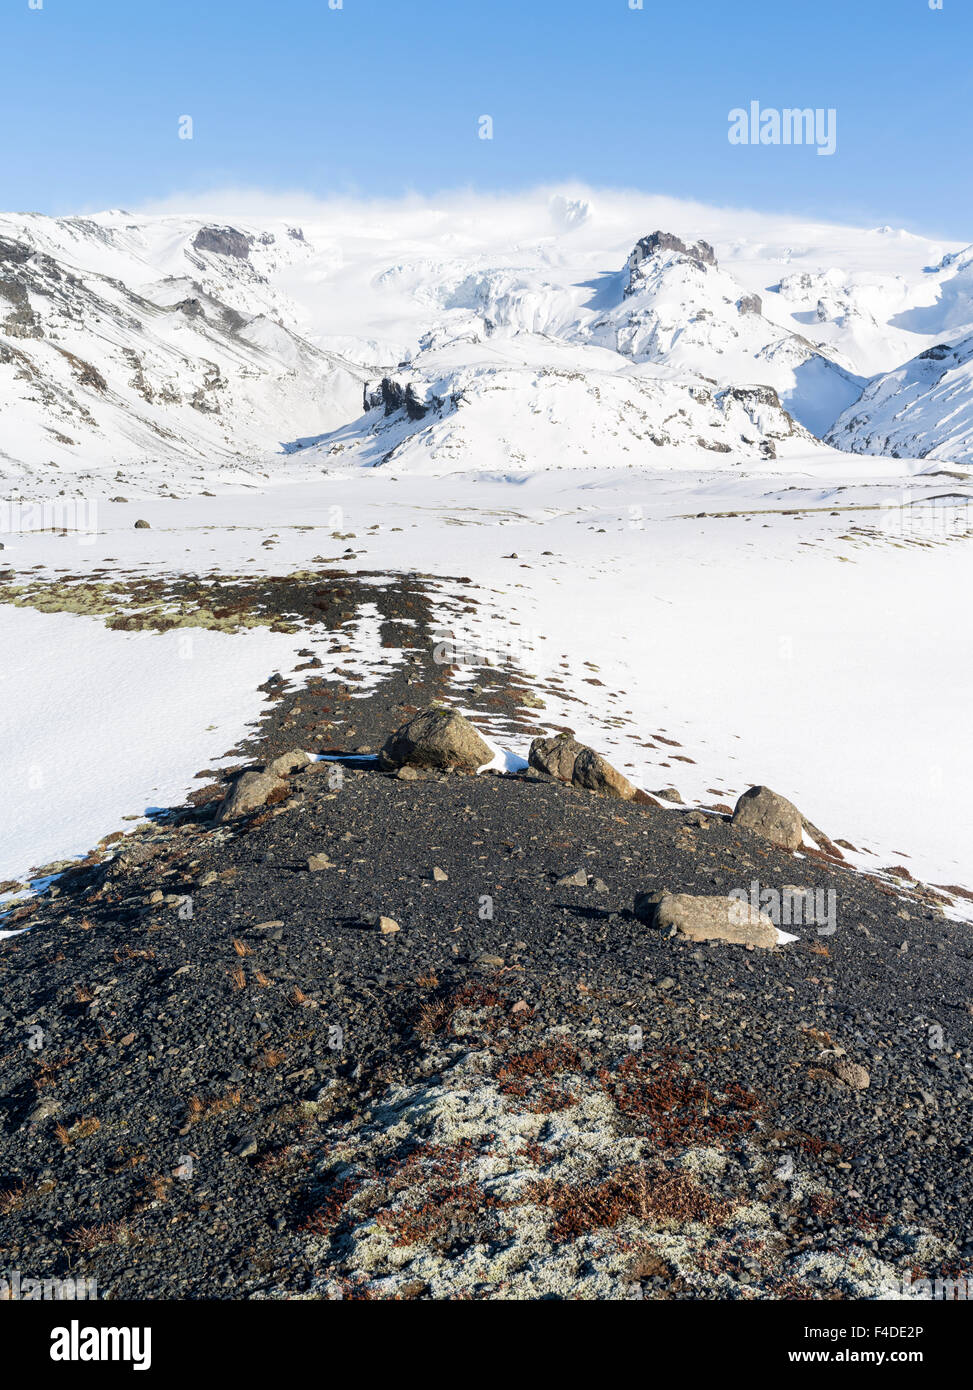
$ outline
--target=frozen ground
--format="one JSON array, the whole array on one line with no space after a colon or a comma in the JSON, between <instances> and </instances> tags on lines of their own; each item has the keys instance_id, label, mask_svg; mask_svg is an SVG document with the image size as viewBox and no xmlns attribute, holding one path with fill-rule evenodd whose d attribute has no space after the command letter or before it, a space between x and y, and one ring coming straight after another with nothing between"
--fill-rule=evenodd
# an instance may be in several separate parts
<instances>
[{"instance_id":1,"label":"frozen ground","mask_svg":"<svg viewBox=\"0 0 973 1390\"><path fill-rule=\"evenodd\" d=\"M63 613L46 614L6 605L0 611L4 663L0 683L0 782L6 790L0 806L0 879L17 878L32 868L86 852L101 835L124 826L124 819L182 800L193 775L243 735L263 699L256 688L273 668L290 669L300 638L261 629L233 636L204 631L158 634L109 631L98 619Z\"/></svg>"},{"instance_id":2,"label":"frozen ground","mask_svg":"<svg viewBox=\"0 0 973 1390\"><path fill-rule=\"evenodd\" d=\"M322 563L377 572L414 569L446 580L469 576L481 603L471 615L452 583L439 585L444 657L455 665L458 686L476 680L477 666L510 659L530 676L546 707L535 711L539 726L569 724L650 790L674 785L688 802L731 801L751 783L764 782L790 797L829 834L851 840L871 868L903 863L925 881L973 886L967 803L973 780L973 746L961 735L973 695L973 662L968 631L970 505L947 479L914 476L920 465L884 462L901 476L877 477L879 460L854 459L870 476L841 483L789 464L786 474L729 477L721 473L546 473L512 483L480 476L409 480L362 472L270 488L265 494L99 505L90 538L21 533L3 556L19 571L97 568L108 556L119 573L285 573ZM9 800L1 873L20 874L39 861L85 849L123 816L179 796L195 773L235 741L259 708L255 686L278 666L285 675L308 635L193 633L194 658L179 660L179 634L138 636L107 631L93 620L4 608L4 784L25 789ZM362 663L381 651L366 622L354 642ZM44 768L44 794L29 791L29 769ZM136 514L151 520L151 530L133 530Z\"/></svg>"}]
</instances>

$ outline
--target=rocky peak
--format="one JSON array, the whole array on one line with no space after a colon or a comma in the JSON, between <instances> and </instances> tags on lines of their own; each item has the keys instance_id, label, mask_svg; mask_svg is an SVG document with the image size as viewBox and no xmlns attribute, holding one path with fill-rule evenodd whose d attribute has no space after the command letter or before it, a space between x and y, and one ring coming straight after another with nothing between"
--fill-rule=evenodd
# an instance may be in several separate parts
<instances>
[{"instance_id":1,"label":"rocky peak","mask_svg":"<svg viewBox=\"0 0 973 1390\"><path fill-rule=\"evenodd\" d=\"M193 239L193 245L196 250L241 259L249 259L252 238L231 227L221 227L209 226L200 228Z\"/></svg>"},{"instance_id":2,"label":"rocky peak","mask_svg":"<svg viewBox=\"0 0 973 1390\"><path fill-rule=\"evenodd\" d=\"M702 268L708 266L716 267L717 263L714 249L709 243L701 239L689 245L673 234L657 230L638 241L629 256L626 265L629 275L629 281L625 294L637 293L641 286L640 266L648 259L659 253L673 252Z\"/></svg>"}]
</instances>

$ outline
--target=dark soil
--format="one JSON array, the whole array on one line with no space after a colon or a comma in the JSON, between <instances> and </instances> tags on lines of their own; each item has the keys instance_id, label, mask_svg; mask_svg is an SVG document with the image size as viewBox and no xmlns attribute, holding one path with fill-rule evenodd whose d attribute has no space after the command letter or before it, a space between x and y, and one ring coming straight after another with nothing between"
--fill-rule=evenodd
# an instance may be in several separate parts
<instances>
[{"instance_id":1,"label":"dark soil","mask_svg":"<svg viewBox=\"0 0 973 1390\"><path fill-rule=\"evenodd\" d=\"M493 1050L503 1093L557 1110L572 1100L562 1076L579 1073L613 1097L620 1134L646 1133L658 1158L655 1193L670 1193L684 1220L757 1196L773 1210L774 1259L742 1258L728 1270L743 1296L837 1297L842 1287L796 1289L779 1275L789 1255L863 1247L901 1271L920 1268L919 1236L953 1269L972 1262L970 934L917 885L900 886L826 858L798 858L731 827L722 815L609 801L529 775L433 774L405 782L365 766L320 762L291 778L288 798L230 827L212 819L224 783L213 775L189 803L99 850L2 924L33 928L0 944L0 1267L39 1277L85 1273L107 1298L213 1298L313 1295L329 1278L349 1294L384 1296L354 1264L341 1224L357 1183L328 1162L331 1148L373 1118L378 1098L444 1068L444 1043ZM378 585L341 575L316 618L336 628L367 601L381 606L384 644L406 656L374 693L359 699L353 677L288 691L272 677L261 736L238 751L242 767L298 746L312 752L374 750L413 711L450 694L449 672L432 661L427 599L419 578ZM767 887L795 883L837 892L837 932L826 937L804 927L797 942L770 952L666 938L633 917L634 895L652 889L720 895L756 880ZM586 1206L546 1190L553 1244L632 1216L631 1171L620 1167ZM463 704L480 727L541 728L521 678L491 670ZM687 1146L714 1143L735 1157L732 1195L717 1180L692 1198L668 1166ZM452 1241L499 1240L483 1190L466 1191L456 1173L443 1181ZM653 1255L637 1278L645 1298L726 1296L726 1283L688 1285ZM853 1091L830 1073L836 1046L871 1073L868 1090ZM260 602L309 619L309 601L295 602L292 581L267 582ZM793 1154L813 1182L796 1191L780 1163ZM582 867L593 879L586 887L558 887L555 880ZM419 1246L424 1233L399 1222L397 1240ZM395 1297L429 1296L421 1279L400 1286ZM308 856L324 852L334 867L309 872ZM402 928L386 937L373 924L381 913ZM469 1287L470 1297L504 1296L494 1287Z\"/></svg>"}]
</instances>

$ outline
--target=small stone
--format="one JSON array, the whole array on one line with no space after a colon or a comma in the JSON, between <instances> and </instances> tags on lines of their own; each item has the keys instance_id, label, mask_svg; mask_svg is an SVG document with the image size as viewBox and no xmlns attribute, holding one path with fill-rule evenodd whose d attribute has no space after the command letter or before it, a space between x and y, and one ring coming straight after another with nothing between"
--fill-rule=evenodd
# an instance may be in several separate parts
<instances>
[{"instance_id":1,"label":"small stone","mask_svg":"<svg viewBox=\"0 0 973 1390\"><path fill-rule=\"evenodd\" d=\"M379 914L374 923L382 935L389 935L397 933L401 930L400 926L394 919Z\"/></svg>"},{"instance_id":2,"label":"small stone","mask_svg":"<svg viewBox=\"0 0 973 1390\"><path fill-rule=\"evenodd\" d=\"M485 953L481 953L474 958L474 964L498 968L503 966L505 962L504 958L495 954Z\"/></svg>"},{"instance_id":3,"label":"small stone","mask_svg":"<svg viewBox=\"0 0 973 1390\"><path fill-rule=\"evenodd\" d=\"M28 1123L35 1124L53 1116L60 1108L60 1102L52 1098L46 1098L38 1103L30 1112L28 1116Z\"/></svg>"},{"instance_id":4,"label":"small stone","mask_svg":"<svg viewBox=\"0 0 973 1390\"><path fill-rule=\"evenodd\" d=\"M864 1090L870 1086L870 1076L868 1071L862 1066L841 1055L830 1060L829 1069L836 1078L852 1089L857 1090Z\"/></svg>"},{"instance_id":5,"label":"small stone","mask_svg":"<svg viewBox=\"0 0 973 1390\"><path fill-rule=\"evenodd\" d=\"M585 870L579 869L562 876L556 880L555 886L562 887L587 887L588 876Z\"/></svg>"},{"instance_id":6,"label":"small stone","mask_svg":"<svg viewBox=\"0 0 973 1390\"><path fill-rule=\"evenodd\" d=\"M419 774L415 767L407 764L400 767L395 774L397 780L419 780Z\"/></svg>"},{"instance_id":7,"label":"small stone","mask_svg":"<svg viewBox=\"0 0 973 1390\"><path fill-rule=\"evenodd\" d=\"M656 795L664 800L677 804L685 804L683 797L675 787L670 786L657 790Z\"/></svg>"},{"instance_id":8,"label":"small stone","mask_svg":"<svg viewBox=\"0 0 973 1390\"><path fill-rule=\"evenodd\" d=\"M320 852L309 856L307 863L307 867L310 872L316 872L336 867L325 852Z\"/></svg>"},{"instance_id":9,"label":"small stone","mask_svg":"<svg viewBox=\"0 0 973 1390\"><path fill-rule=\"evenodd\" d=\"M242 1158L253 1156L257 1152L258 1146L256 1137L252 1135L245 1135L234 1146L232 1150L233 1155Z\"/></svg>"},{"instance_id":10,"label":"small stone","mask_svg":"<svg viewBox=\"0 0 973 1390\"><path fill-rule=\"evenodd\" d=\"M448 875L440 866L434 866L431 873L432 881L439 882L444 882L448 881Z\"/></svg>"}]
</instances>

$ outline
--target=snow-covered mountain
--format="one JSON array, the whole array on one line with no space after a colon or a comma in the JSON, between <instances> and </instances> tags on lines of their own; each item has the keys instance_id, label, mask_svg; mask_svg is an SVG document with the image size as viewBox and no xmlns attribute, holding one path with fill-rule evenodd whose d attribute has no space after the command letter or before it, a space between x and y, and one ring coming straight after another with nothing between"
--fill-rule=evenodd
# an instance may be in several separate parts
<instances>
[{"instance_id":1,"label":"snow-covered mountain","mask_svg":"<svg viewBox=\"0 0 973 1390\"><path fill-rule=\"evenodd\" d=\"M289 437L291 421L315 419L322 430L342 422L359 407L363 370L339 355L314 346L295 331L268 275L285 260L274 235L198 225L169 245L137 225L115 226L88 219L0 219L0 471L8 485L23 489L67 475L80 485L119 471L167 476L194 475L197 483L263 460Z\"/></svg>"},{"instance_id":2,"label":"snow-covered mountain","mask_svg":"<svg viewBox=\"0 0 973 1390\"><path fill-rule=\"evenodd\" d=\"M973 464L973 333L952 345L946 343L933 346L891 373L884 374L869 384L859 401L840 416L827 437L836 447L897 458L914 457Z\"/></svg>"},{"instance_id":3,"label":"snow-covered mountain","mask_svg":"<svg viewBox=\"0 0 973 1390\"><path fill-rule=\"evenodd\" d=\"M903 312L898 318L915 330L942 335L942 339L890 372L881 374L869 383L858 401L839 416L827 437L837 448L896 457L920 457L973 465L973 246L946 256L929 273L936 277L937 298L933 304Z\"/></svg>"},{"instance_id":4,"label":"snow-covered mountain","mask_svg":"<svg viewBox=\"0 0 973 1390\"><path fill-rule=\"evenodd\" d=\"M893 231L804 226L621 195L560 195L459 204L326 205L301 218L103 214L87 217L0 216L0 473L11 496L54 490L95 492L115 483L196 492L269 474L359 465L425 473L478 469L508 474L553 467L772 468L797 451L833 469L833 449L973 461L970 357L973 340L973 252Z\"/></svg>"}]
</instances>

